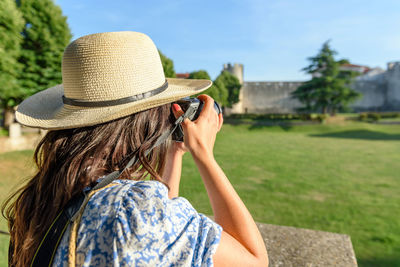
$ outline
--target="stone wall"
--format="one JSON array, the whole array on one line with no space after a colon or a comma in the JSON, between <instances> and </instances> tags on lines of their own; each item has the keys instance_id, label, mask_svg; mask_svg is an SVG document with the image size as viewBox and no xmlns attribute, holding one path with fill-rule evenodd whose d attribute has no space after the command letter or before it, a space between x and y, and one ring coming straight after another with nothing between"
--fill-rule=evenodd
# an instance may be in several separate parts
<instances>
[{"instance_id":1,"label":"stone wall","mask_svg":"<svg viewBox=\"0 0 400 267\"><path fill-rule=\"evenodd\" d=\"M19 123L12 123L9 128L9 136L0 136L0 153L3 153L11 151L22 150L30 150L34 149L46 133L48 131L44 130L38 129L21 126Z\"/></svg>"},{"instance_id":2,"label":"stone wall","mask_svg":"<svg viewBox=\"0 0 400 267\"><path fill-rule=\"evenodd\" d=\"M362 94L361 98L352 104L350 108L357 112L362 111L400 111L400 62L390 62L386 71L376 67L366 74L358 77L351 86L355 90ZM299 101L291 97L291 93L297 89L303 82L291 82L283 81L281 82L243 82L239 98L239 103L235 104L229 113L253 113L257 114L270 113L289 113L296 112L296 109L302 106ZM240 64L229 65L224 66L224 69L236 74L244 69ZM243 73L238 76L244 77Z\"/></svg>"},{"instance_id":3,"label":"stone wall","mask_svg":"<svg viewBox=\"0 0 400 267\"><path fill-rule=\"evenodd\" d=\"M357 77L355 82L352 84L352 88L362 94L362 97L350 106L356 111L400 111L400 62L394 62L392 63L388 63L388 67L386 71L379 69L362 76Z\"/></svg>"},{"instance_id":4,"label":"stone wall","mask_svg":"<svg viewBox=\"0 0 400 267\"><path fill-rule=\"evenodd\" d=\"M387 71L385 73L385 78L387 85L387 94L386 109L393 110L400 110L400 62L389 62L388 65Z\"/></svg>"},{"instance_id":5,"label":"stone wall","mask_svg":"<svg viewBox=\"0 0 400 267\"><path fill-rule=\"evenodd\" d=\"M303 82L244 82L242 88L242 100L241 107L242 109L240 113L253 113L257 114L268 113L294 113L296 108L301 107L301 103L297 100L291 97L291 93L297 89Z\"/></svg>"},{"instance_id":6,"label":"stone wall","mask_svg":"<svg viewBox=\"0 0 400 267\"><path fill-rule=\"evenodd\" d=\"M362 96L350 106L353 110L358 111L378 111L385 110L387 99L386 93L387 89L386 84L382 83L378 81L369 81L359 80L353 83L351 87L356 91L362 94Z\"/></svg>"}]
</instances>

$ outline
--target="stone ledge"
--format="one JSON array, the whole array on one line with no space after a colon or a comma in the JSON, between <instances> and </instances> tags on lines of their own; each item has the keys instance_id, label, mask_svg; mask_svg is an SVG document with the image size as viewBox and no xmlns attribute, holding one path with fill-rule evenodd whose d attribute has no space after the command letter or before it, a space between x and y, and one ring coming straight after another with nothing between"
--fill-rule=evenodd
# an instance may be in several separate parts
<instances>
[{"instance_id":1,"label":"stone ledge","mask_svg":"<svg viewBox=\"0 0 400 267\"><path fill-rule=\"evenodd\" d=\"M270 267L302 267L333 266L356 267L357 263L350 237L347 235L299 228L266 224L257 223L267 248L269 256Z\"/></svg>"}]
</instances>

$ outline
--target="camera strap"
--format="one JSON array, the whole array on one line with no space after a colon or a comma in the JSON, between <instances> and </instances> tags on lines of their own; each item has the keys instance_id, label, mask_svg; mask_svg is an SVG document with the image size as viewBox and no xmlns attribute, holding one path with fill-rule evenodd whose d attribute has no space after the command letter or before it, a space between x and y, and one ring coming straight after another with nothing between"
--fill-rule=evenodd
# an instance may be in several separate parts
<instances>
[{"instance_id":1,"label":"camera strap","mask_svg":"<svg viewBox=\"0 0 400 267\"><path fill-rule=\"evenodd\" d=\"M122 171L115 171L107 175L88 192L80 194L69 201L66 206L58 215L54 220L38 247L32 260L31 267L35 267L52 266L54 257L59 244L62 238L64 233L70 224L77 229L79 225L80 218L86 205L93 194L99 190L109 186L115 180L119 178L121 174L137 162L138 159L135 154L130 160ZM152 147L146 150L144 153L145 157L156 147L165 142L169 137L189 115L191 111L187 110L184 114L177 118L170 130L168 130L159 137ZM69 251L69 255L75 255L76 244L76 234L71 231ZM71 249L71 236L75 236L72 240L73 244ZM71 251L72 248L75 251ZM74 262L71 264L75 265Z\"/></svg>"}]
</instances>

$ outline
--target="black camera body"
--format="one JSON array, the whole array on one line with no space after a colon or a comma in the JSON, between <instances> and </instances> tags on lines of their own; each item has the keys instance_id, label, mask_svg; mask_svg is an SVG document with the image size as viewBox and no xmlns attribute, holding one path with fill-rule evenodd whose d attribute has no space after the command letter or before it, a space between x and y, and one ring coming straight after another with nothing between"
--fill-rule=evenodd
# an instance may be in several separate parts
<instances>
[{"instance_id":1,"label":"black camera body","mask_svg":"<svg viewBox=\"0 0 400 267\"><path fill-rule=\"evenodd\" d=\"M196 120L199 116L203 107L204 103L200 100L197 98L191 98L187 97L179 100L175 103L179 104L179 105L186 114L187 112L187 117L192 121ZM172 134L172 138L174 141L183 142L183 137L184 135L183 130L181 125L179 124L178 126ZM214 108L217 113L218 114L222 113L222 110L219 104L215 101L214 102Z\"/></svg>"}]
</instances>

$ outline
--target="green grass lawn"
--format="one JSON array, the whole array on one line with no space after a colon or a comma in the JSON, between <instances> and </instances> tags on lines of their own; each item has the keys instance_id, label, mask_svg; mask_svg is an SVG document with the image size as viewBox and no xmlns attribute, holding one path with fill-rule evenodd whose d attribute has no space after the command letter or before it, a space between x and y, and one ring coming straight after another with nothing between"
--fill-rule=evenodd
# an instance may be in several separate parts
<instances>
[{"instance_id":1,"label":"green grass lawn","mask_svg":"<svg viewBox=\"0 0 400 267\"><path fill-rule=\"evenodd\" d=\"M381 125L353 122L342 126L328 125L309 125L299 126L225 125L217 140L214 154L256 220L260 222L299 227L347 234L351 237L358 261L360 266L400 266L400 125ZM4 199L10 190L22 179L27 178L32 171L32 150L0 154L0 199ZM185 155L181 188L181 194L190 200L195 208L200 212L211 214L209 203L199 175L190 155ZM7 237L0 235L0 265L6 267ZM1 230L7 229L3 219L0 223Z\"/></svg>"}]
</instances>

